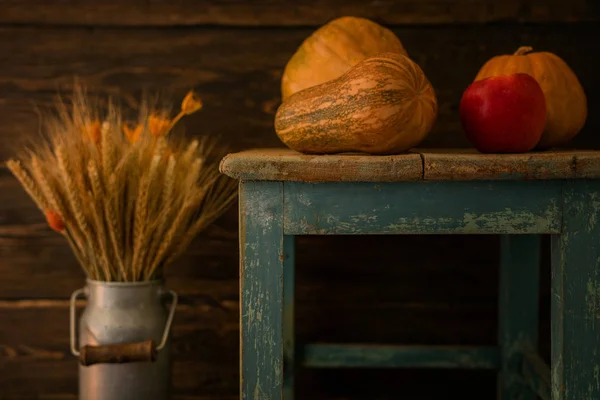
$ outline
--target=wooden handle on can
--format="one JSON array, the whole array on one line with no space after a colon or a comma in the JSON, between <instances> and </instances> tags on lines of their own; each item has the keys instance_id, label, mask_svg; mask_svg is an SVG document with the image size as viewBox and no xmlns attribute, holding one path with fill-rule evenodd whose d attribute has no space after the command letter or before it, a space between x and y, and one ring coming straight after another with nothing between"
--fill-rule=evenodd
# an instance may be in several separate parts
<instances>
[{"instance_id":1,"label":"wooden handle on can","mask_svg":"<svg viewBox=\"0 0 600 400\"><path fill-rule=\"evenodd\" d=\"M151 340L140 342L116 344L112 344L96 346L85 345L80 350L80 355L79 360L81 365L87 366L102 363L120 363L143 362L152 362L156 361L157 353L155 343Z\"/></svg>"}]
</instances>

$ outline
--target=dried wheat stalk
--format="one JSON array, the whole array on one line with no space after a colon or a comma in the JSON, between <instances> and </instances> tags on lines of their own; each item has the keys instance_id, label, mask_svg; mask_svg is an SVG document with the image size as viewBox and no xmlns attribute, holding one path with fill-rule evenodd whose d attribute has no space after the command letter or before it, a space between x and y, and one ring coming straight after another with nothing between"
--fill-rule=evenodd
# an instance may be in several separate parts
<instances>
[{"instance_id":1,"label":"dried wheat stalk","mask_svg":"<svg viewBox=\"0 0 600 400\"><path fill-rule=\"evenodd\" d=\"M19 157L7 162L7 166L46 217L51 228L64 235L88 277L95 280L116 281L134 281L155 279L162 276L165 268L184 252L194 238L224 212L236 198L236 183L218 172L218 163L224 152L209 138L196 139L188 143L169 134L181 118L202 109L202 102L192 91L182 100L180 112L172 119L164 111L152 109L146 100L138 116L138 123L125 122L125 112L111 102L106 113L93 105L82 87L76 87L71 108L58 101L58 114L46 127L47 138L36 143Z\"/></svg>"}]
</instances>

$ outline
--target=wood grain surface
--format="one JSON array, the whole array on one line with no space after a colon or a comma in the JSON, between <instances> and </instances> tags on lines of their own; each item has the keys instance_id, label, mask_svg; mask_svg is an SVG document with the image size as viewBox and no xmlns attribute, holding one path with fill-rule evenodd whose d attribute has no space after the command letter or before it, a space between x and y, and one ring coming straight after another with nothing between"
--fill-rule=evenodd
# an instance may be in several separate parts
<instances>
[{"instance_id":1,"label":"wood grain surface","mask_svg":"<svg viewBox=\"0 0 600 400\"><path fill-rule=\"evenodd\" d=\"M483 154L471 149L413 149L406 153L388 156L375 156L367 154L352 153L324 155L307 155L288 149L254 149L226 155L220 163L220 171L233 178L241 180L254 180L312 182L384 182L435 181L510 180L592 179L600 177L600 151L592 150L551 150L540 152L509 154Z\"/></svg>"},{"instance_id":2,"label":"wood grain surface","mask_svg":"<svg viewBox=\"0 0 600 400\"><path fill-rule=\"evenodd\" d=\"M255 149L227 155L221 162L220 167L221 172L233 178L243 180L260 180L318 182L348 182L357 181L378 182L411 181L420 180L423 175L422 160L418 154L405 154L390 156L383 156L373 157L367 154L321 155L306 155L287 149Z\"/></svg>"},{"instance_id":3,"label":"wood grain surface","mask_svg":"<svg viewBox=\"0 0 600 400\"><path fill-rule=\"evenodd\" d=\"M205 109L181 122L187 135L219 135L235 151L258 147L276 148L282 146L273 129L273 118L280 101L280 78L286 62L303 40L325 21L344 14L364 16L390 26L433 84L440 104L438 120L422 147L468 148L457 114L460 96L485 61L496 54L511 53L522 44L557 53L576 71L587 94L590 112L585 128L570 146L587 149L600 148L597 132L600 127L600 79L595 68L600 61L600 43L591 39L600 32L597 2L589 0L558 1L524 0L338 1L190 1L47 1L0 0L0 161L6 161L27 140L37 136L42 116L51 111L57 91L67 96L75 75L85 80L92 93L112 95L133 108L142 91L156 92L177 101L192 87L203 97ZM304 237L297 240L297 341L488 345L496 341L497 237L389 237ZM77 360L68 353L68 295L83 284L84 276L64 241L47 227L42 216L6 169L0 165L0 395L0 400L77 399ZM239 323L237 206L233 207L194 242L185 256L167 272L168 286L182 295L174 323L174 398L184 400L232 400L238 398ZM299 399L396 399L399 386L410 399L440 398L456 392L466 399L494 399L496 374L458 371L308 371L298 370ZM549 355L548 304L548 259L542 268L542 354Z\"/></svg>"},{"instance_id":4,"label":"wood grain surface","mask_svg":"<svg viewBox=\"0 0 600 400\"><path fill-rule=\"evenodd\" d=\"M319 1L315 0L283 1L262 0L249 2L241 0L226 1L212 0L146 1L138 0L123 2L116 0L97 0L89 1L63 0L59 2L51 2L40 0L1 0L0 5L0 23L24 24L118 26L192 26L196 25L257 26L316 26L342 15L356 15L376 20L383 23L392 24L480 23L505 21L528 22L559 22L594 21L599 19L597 2L590 0L552 1L544 0L429 0L425 2L418 0L373 1L365 2L357 0L346 1L342 0Z\"/></svg>"},{"instance_id":5,"label":"wood grain surface","mask_svg":"<svg viewBox=\"0 0 600 400\"><path fill-rule=\"evenodd\" d=\"M600 151L592 150L554 150L515 154L482 154L470 149L451 151L441 149L423 150L416 151L423 157L423 179L428 181L477 180L521 180L584 179L600 178Z\"/></svg>"}]
</instances>

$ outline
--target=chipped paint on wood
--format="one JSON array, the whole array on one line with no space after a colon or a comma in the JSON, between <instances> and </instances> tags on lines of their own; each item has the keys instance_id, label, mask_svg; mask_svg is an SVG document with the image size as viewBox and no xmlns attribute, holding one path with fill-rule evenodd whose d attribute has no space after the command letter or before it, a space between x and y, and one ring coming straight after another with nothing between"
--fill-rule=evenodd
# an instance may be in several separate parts
<instances>
[{"instance_id":1,"label":"chipped paint on wood","mask_svg":"<svg viewBox=\"0 0 600 400\"><path fill-rule=\"evenodd\" d=\"M464 346L394 346L372 345L368 346L333 344L310 344L302 347L302 364L307 367L325 368L426 368L497 369L500 363L498 349L494 347Z\"/></svg>"},{"instance_id":2,"label":"chipped paint on wood","mask_svg":"<svg viewBox=\"0 0 600 400\"><path fill-rule=\"evenodd\" d=\"M499 292L499 308L498 335L501 354L501 367L498 384L499 400L536 400L536 395L521 378L522 363L524 352L537 352L538 344L538 324L540 256L541 244L539 235L504 235L501 239L501 246Z\"/></svg>"},{"instance_id":3,"label":"chipped paint on wood","mask_svg":"<svg viewBox=\"0 0 600 400\"><path fill-rule=\"evenodd\" d=\"M282 335L283 317L283 242L282 211L283 203L282 184L273 182L248 182L240 184L240 219L241 277L240 281L241 315L241 391L243 400L281 400L283 392L283 339Z\"/></svg>"},{"instance_id":4,"label":"chipped paint on wood","mask_svg":"<svg viewBox=\"0 0 600 400\"><path fill-rule=\"evenodd\" d=\"M600 319L600 282L588 278L585 300L587 313L586 318L589 324L595 325L596 321ZM598 265L600 265L597 260Z\"/></svg>"},{"instance_id":5,"label":"chipped paint on wood","mask_svg":"<svg viewBox=\"0 0 600 400\"><path fill-rule=\"evenodd\" d=\"M563 204L564 211L563 233L552 238L552 357L552 400L600 399L600 323L599 319L600 257L600 225L598 219L600 192L600 181L583 181L566 181L564 185Z\"/></svg>"},{"instance_id":6,"label":"chipped paint on wood","mask_svg":"<svg viewBox=\"0 0 600 400\"><path fill-rule=\"evenodd\" d=\"M491 182L406 182L401 184L381 183L376 185L368 183L325 183L315 184L295 182L285 182L285 192L284 229L286 234L444 234L456 233L489 234L555 233L560 231L561 218L560 207L560 181L512 182L495 181Z\"/></svg>"}]
</instances>

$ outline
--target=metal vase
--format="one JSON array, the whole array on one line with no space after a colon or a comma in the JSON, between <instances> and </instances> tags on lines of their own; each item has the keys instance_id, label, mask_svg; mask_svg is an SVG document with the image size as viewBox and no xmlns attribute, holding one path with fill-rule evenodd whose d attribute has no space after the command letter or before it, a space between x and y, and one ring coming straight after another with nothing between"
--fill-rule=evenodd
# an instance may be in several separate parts
<instances>
[{"instance_id":1,"label":"metal vase","mask_svg":"<svg viewBox=\"0 0 600 400\"><path fill-rule=\"evenodd\" d=\"M165 400L169 398L171 379L171 358L169 333L177 302L177 296L175 292L165 289L162 281L138 282L108 282L88 280L86 286L73 292L70 303L71 351L79 360L79 400L86 400ZM75 306L77 298L87 298L87 304L78 322L75 321ZM169 311L165 303L170 295L171 305Z\"/></svg>"}]
</instances>

